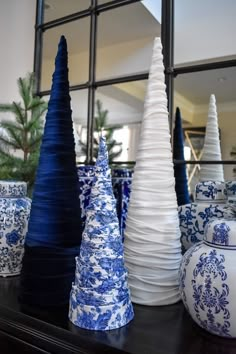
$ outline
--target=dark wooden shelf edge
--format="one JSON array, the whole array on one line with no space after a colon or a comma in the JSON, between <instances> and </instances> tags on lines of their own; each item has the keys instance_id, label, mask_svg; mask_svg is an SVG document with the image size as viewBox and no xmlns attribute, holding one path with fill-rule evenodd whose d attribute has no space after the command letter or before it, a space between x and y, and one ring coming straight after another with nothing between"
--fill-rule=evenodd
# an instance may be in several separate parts
<instances>
[{"instance_id":1,"label":"dark wooden shelf edge","mask_svg":"<svg viewBox=\"0 0 236 354\"><path fill-rule=\"evenodd\" d=\"M9 308L0 305L0 331L5 333L8 335L13 336L17 339L25 342L40 349L50 352L61 354L73 353L84 354L98 354L102 353L115 354L121 354L119 353L127 354L127 352L122 350L116 349L106 345L104 345L93 340L89 340L79 335L70 332L66 330L21 313L22 312L13 311Z\"/></svg>"}]
</instances>

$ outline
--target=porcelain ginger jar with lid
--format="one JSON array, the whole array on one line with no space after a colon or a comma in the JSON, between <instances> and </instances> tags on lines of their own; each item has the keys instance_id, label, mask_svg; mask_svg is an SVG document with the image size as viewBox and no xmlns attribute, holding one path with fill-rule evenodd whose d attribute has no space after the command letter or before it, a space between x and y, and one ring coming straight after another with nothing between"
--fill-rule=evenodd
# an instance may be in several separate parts
<instances>
[{"instance_id":1,"label":"porcelain ginger jar with lid","mask_svg":"<svg viewBox=\"0 0 236 354\"><path fill-rule=\"evenodd\" d=\"M222 218L229 215L227 203L227 194L225 184L224 182L216 181L202 181L197 184L195 190L195 202L184 205L179 207L179 216L181 235L181 240L183 252L184 252L192 246L197 243L203 240L205 226L206 226L208 222L215 218Z\"/></svg>"},{"instance_id":2,"label":"porcelain ginger jar with lid","mask_svg":"<svg viewBox=\"0 0 236 354\"><path fill-rule=\"evenodd\" d=\"M5 181L0 181L0 276L6 277L16 275L20 273L22 264L22 260L24 252L24 246L25 238L28 227L28 222L30 213L31 201L30 199L26 197L27 189L27 185L25 182Z\"/></svg>"},{"instance_id":3,"label":"porcelain ginger jar with lid","mask_svg":"<svg viewBox=\"0 0 236 354\"><path fill-rule=\"evenodd\" d=\"M195 322L203 328L213 334L225 337L236 338L236 283L235 279L236 269L236 220L230 219L216 219L209 222L206 227L203 242L197 244L189 249L183 257L180 268L179 276L181 297L187 310Z\"/></svg>"}]
</instances>

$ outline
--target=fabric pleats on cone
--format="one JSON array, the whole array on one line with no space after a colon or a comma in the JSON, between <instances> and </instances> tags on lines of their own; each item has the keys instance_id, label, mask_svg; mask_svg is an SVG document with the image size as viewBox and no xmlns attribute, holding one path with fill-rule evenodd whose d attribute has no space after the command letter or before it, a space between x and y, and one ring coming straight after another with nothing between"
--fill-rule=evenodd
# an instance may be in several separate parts
<instances>
[{"instance_id":1,"label":"fabric pleats on cone","mask_svg":"<svg viewBox=\"0 0 236 354\"><path fill-rule=\"evenodd\" d=\"M188 184L186 168L186 164L175 164L174 169L175 183L175 187L177 199L178 206L184 205L190 203L188 188ZM184 140L182 126L182 121L180 109L177 106L175 117L174 138L174 145L173 150L174 150L173 154L174 160L184 160Z\"/></svg>"},{"instance_id":2,"label":"fabric pleats on cone","mask_svg":"<svg viewBox=\"0 0 236 354\"><path fill-rule=\"evenodd\" d=\"M52 89L47 112L44 133L41 146L39 162L33 196L28 231L25 244L25 252L21 277L21 285L20 300L22 304L42 306L59 306L69 303L69 295L75 271L75 258L78 253L82 234L78 182L75 159L75 147L72 123L69 91L67 46L66 39L62 36L59 43L55 64L55 71L53 75Z\"/></svg>"},{"instance_id":3,"label":"fabric pleats on cone","mask_svg":"<svg viewBox=\"0 0 236 354\"><path fill-rule=\"evenodd\" d=\"M203 149L203 152L201 160L204 161L210 160L211 161L218 161L222 160L219 134L218 119L216 103L215 95L213 93L210 98L206 131ZM224 181L224 174L223 165L221 164L213 165L215 164L202 164L200 171L200 181Z\"/></svg>"},{"instance_id":4,"label":"fabric pleats on cone","mask_svg":"<svg viewBox=\"0 0 236 354\"><path fill-rule=\"evenodd\" d=\"M164 73L161 38L155 38L152 59L147 88L139 146L137 151L136 162L133 178L125 235L125 263L127 268L132 301L139 304L148 305L165 305L177 302L180 298L178 287L178 273L181 257L180 235L175 186L168 118L166 88L164 81Z\"/></svg>"},{"instance_id":5,"label":"fabric pleats on cone","mask_svg":"<svg viewBox=\"0 0 236 354\"><path fill-rule=\"evenodd\" d=\"M95 175L90 197L90 201L86 211L86 222L81 244L80 253L76 259L76 267L75 280L72 286L70 297L69 318L71 322L77 326L87 329L94 330L109 330L118 328L124 326L132 320L134 315L127 280L127 272L124 265L124 253L122 239L119 228L119 224L116 209L116 202L113 194L110 170L108 164L108 156L105 138L101 136L98 156L95 167Z\"/></svg>"}]
</instances>

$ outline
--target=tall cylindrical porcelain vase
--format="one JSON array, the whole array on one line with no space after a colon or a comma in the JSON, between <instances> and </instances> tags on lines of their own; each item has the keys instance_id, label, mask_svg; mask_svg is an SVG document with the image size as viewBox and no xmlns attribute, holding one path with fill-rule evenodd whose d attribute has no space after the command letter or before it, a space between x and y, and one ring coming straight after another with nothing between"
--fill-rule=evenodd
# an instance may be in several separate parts
<instances>
[{"instance_id":1,"label":"tall cylindrical porcelain vase","mask_svg":"<svg viewBox=\"0 0 236 354\"><path fill-rule=\"evenodd\" d=\"M16 275L20 273L22 264L22 260L24 252L24 246L25 238L28 227L28 222L30 213L31 201L30 199L26 197L27 189L27 185L25 182L5 181L0 181L0 276L4 277Z\"/></svg>"}]
</instances>

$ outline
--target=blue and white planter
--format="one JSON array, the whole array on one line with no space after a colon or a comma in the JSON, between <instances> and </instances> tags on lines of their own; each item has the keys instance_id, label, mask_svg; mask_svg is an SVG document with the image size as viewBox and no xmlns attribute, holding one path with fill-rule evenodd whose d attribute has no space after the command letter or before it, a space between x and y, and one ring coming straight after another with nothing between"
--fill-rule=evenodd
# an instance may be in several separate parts
<instances>
[{"instance_id":1,"label":"blue and white planter","mask_svg":"<svg viewBox=\"0 0 236 354\"><path fill-rule=\"evenodd\" d=\"M27 196L26 198L27 186L25 182L4 181L0 181L0 276L6 277L16 275L20 273L22 264L22 260L24 252L24 246L25 238L28 227L28 222L30 213L31 201Z\"/></svg>"},{"instance_id":2,"label":"blue and white planter","mask_svg":"<svg viewBox=\"0 0 236 354\"><path fill-rule=\"evenodd\" d=\"M121 169L113 169L112 172L112 183L114 195L117 201L117 213L119 221L120 228L120 232L122 237L123 240L124 238L124 231L126 226L126 222L128 210L128 207L131 193L131 189L133 170L131 169L127 169L123 168Z\"/></svg>"},{"instance_id":3,"label":"blue and white planter","mask_svg":"<svg viewBox=\"0 0 236 354\"><path fill-rule=\"evenodd\" d=\"M196 186L195 194L196 198L195 202L178 207L179 214L181 237L182 248L184 252L192 246L197 243L203 240L205 225L206 227L207 223L215 218L222 218L226 216L230 216L230 211L227 204L227 196L226 188L224 182L210 181L206 181L202 182L199 182Z\"/></svg>"},{"instance_id":4,"label":"blue and white planter","mask_svg":"<svg viewBox=\"0 0 236 354\"><path fill-rule=\"evenodd\" d=\"M236 181L228 181L225 183L226 187L226 193L228 198L232 196L236 197Z\"/></svg>"},{"instance_id":5,"label":"blue and white planter","mask_svg":"<svg viewBox=\"0 0 236 354\"><path fill-rule=\"evenodd\" d=\"M222 220L213 220L209 222L205 230L204 241L194 246L187 251L183 257L181 264L179 275L181 297L186 308L195 322L203 328L213 334L225 337L236 338L236 313L235 309L236 289L235 280L236 258L236 220L220 219Z\"/></svg>"}]
</instances>

